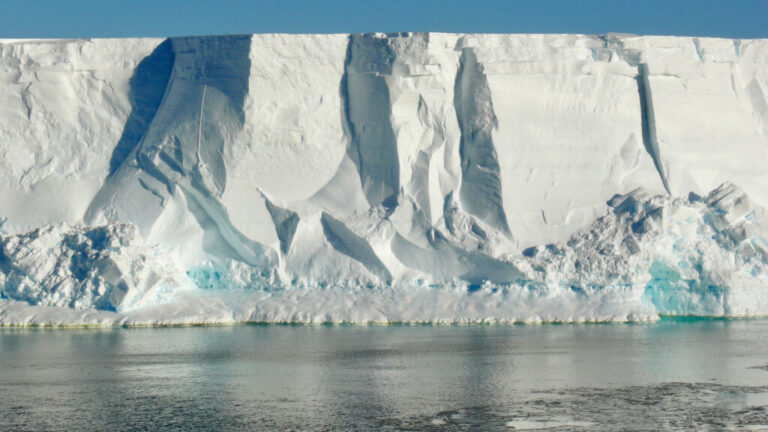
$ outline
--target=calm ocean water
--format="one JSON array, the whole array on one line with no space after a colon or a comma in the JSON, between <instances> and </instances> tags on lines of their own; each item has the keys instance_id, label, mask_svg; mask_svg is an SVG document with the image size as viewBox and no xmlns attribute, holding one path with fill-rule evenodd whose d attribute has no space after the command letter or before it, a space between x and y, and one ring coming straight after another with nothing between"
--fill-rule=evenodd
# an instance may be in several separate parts
<instances>
[{"instance_id":1,"label":"calm ocean water","mask_svg":"<svg viewBox=\"0 0 768 432\"><path fill-rule=\"evenodd\" d=\"M398 430L768 430L768 320L664 320L656 324L437 326L276 326L242 325L223 327L80 329L0 329L0 430L102 430Z\"/></svg>"}]
</instances>

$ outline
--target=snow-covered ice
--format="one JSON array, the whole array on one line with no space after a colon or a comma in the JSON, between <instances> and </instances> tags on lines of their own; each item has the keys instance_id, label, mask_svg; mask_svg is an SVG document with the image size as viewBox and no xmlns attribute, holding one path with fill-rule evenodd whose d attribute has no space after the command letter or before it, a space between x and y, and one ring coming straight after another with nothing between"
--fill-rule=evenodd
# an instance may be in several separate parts
<instances>
[{"instance_id":1,"label":"snow-covered ice","mask_svg":"<svg viewBox=\"0 0 768 432\"><path fill-rule=\"evenodd\" d=\"M139 237L135 225L119 223L101 227L74 228L64 225L46 226L21 235L0 235L0 283L4 297L37 305L60 306L81 309L91 308L115 311L127 311L167 300L168 296L185 288L194 288L193 284L179 268L156 247L146 246Z\"/></svg>"},{"instance_id":2,"label":"snow-covered ice","mask_svg":"<svg viewBox=\"0 0 768 432\"><path fill-rule=\"evenodd\" d=\"M216 36L162 39L0 40L0 324L175 323L247 321L335 322L596 321L653 320L661 314L724 316L768 315L768 89L768 40L624 36L409 34Z\"/></svg>"}]
</instances>

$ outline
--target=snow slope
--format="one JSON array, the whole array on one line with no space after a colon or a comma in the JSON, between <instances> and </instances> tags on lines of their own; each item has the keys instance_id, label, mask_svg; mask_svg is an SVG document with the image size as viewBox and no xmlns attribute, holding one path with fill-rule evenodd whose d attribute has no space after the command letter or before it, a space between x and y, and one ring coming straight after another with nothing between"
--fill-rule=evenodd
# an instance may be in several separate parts
<instances>
[{"instance_id":1,"label":"snow slope","mask_svg":"<svg viewBox=\"0 0 768 432\"><path fill-rule=\"evenodd\" d=\"M266 321L573 321L654 319L659 313L728 316L768 315L767 222L763 208L768 206L768 41L670 37L551 35L366 34L362 35L270 35L98 40L0 40L0 323L115 323Z\"/></svg>"}]
</instances>

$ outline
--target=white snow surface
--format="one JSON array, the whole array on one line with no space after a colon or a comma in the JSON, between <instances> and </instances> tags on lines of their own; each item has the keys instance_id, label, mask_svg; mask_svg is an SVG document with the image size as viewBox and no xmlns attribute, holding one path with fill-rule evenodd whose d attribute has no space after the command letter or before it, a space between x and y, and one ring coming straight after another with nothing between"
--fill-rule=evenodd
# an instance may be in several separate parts
<instances>
[{"instance_id":1,"label":"white snow surface","mask_svg":"<svg viewBox=\"0 0 768 432\"><path fill-rule=\"evenodd\" d=\"M195 287L181 270L156 247L147 246L139 236L135 225L119 223L101 227L75 228L64 225L46 226L21 235L0 235L0 286L5 297L25 301L31 304L66 307L77 309L100 309L116 311L126 311L165 301L174 292Z\"/></svg>"},{"instance_id":2,"label":"white snow surface","mask_svg":"<svg viewBox=\"0 0 768 432\"><path fill-rule=\"evenodd\" d=\"M160 39L0 40L0 324L210 323L240 321L299 322L507 322L653 320L659 315L768 316L768 217L768 41L620 35L473 35L408 33L349 35L248 35Z\"/></svg>"}]
</instances>

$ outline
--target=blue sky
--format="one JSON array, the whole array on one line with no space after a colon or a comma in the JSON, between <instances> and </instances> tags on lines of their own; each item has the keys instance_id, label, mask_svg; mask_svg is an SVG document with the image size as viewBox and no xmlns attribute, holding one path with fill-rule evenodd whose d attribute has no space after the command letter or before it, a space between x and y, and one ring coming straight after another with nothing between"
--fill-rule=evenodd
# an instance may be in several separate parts
<instances>
[{"instance_id":1,"label":"blue sky","mask_svg":"<svg viewBox=\"0 0 768 432\"><path fill-rule=\"evenodd\" d=\"M357 0L221 0L215 1L183 0L0 0L0 38L170 36L239 33L327 33L421 31L508 33L599 33L613 32L744 38L768 37L768 0L520 0L383 0L377 1Z\"/></svg>"}]
</instances>

